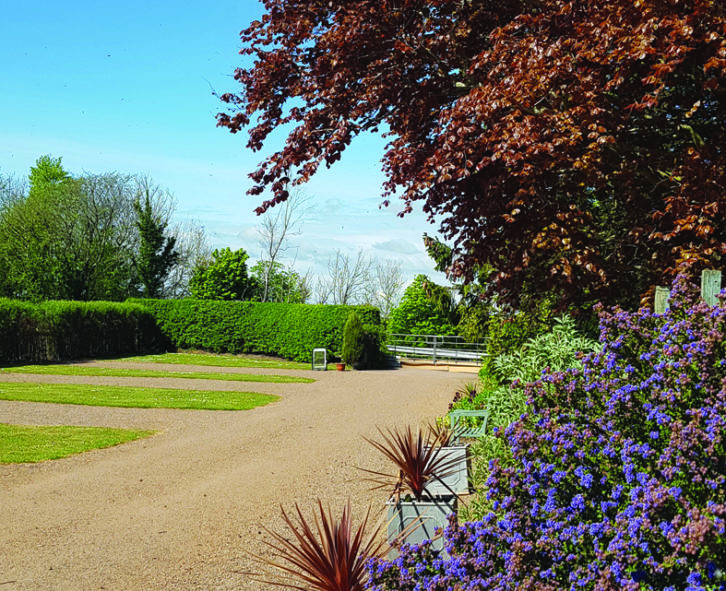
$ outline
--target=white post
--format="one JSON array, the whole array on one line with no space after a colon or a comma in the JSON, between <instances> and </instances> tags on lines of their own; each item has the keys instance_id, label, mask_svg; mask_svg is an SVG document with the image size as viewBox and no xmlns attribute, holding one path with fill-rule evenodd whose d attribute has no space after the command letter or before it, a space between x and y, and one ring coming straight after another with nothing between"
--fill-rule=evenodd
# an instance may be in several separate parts
<instances>
[{"instance_id":1,"label":"white post","mask_svg":"<svg viewBox=\"0 0 726 591\"><path fill-rule=\"evenodd\" d=\"M659 286L655 288L655 304L654 309L656 314L664 314L669 307L670 291L668 287L661 287Z\"/></svg>"},{"instance_id":2,"label":"white post","mask_svg":"<svg viewBox=\"0 0 726 591\"><path fill-rule=\"evenodd\" d=\"M721 288L721 270L703 270L701 280L701 295L709 306L713 307L717 305L718 301L716 297L720 292Z\"/></svg>"}]
</instances>

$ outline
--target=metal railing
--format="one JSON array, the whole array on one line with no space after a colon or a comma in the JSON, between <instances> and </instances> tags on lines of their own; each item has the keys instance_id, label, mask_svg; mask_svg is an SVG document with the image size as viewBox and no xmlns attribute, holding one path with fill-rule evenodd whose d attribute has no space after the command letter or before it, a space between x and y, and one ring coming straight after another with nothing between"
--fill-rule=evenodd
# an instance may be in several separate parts
<instances>
[{"instance_id":1,"label":"metal railing","mask_svg":"<svg viewBox=\"0 0 726 591\"><path fill-rule=\"evenodd\" d=\"M435 364L440 361L481 364L486 354L486 344L482 342L466 342L462 337L446 335L417 335L392 333L387 335L386 344L389 351L398 358L421 359L429 359Z\"/></svg>"}]
</instances>

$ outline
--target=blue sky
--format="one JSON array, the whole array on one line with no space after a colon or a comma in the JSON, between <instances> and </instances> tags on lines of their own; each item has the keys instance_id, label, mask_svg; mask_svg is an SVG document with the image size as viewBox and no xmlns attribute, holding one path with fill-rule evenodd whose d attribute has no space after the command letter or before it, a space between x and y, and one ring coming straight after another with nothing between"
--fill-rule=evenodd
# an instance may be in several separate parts
<instances>
[{"instance_id":1,"label":"blue sky","mask_svg":"<svg viewBox=\"0 0 726 591\"><path fill-rule=\"evenodd\" d=\"M127 0L123 2L0 0L0 54L3 66L0 100L0 173L25 177L39 155L62 156L65 168L75 174L111 172L148 174L154 181L170 190L177 200L176 220L193 219L204 227L212 247L244 248L254 260L260 253L256 228L260 221L253 212L260 199L244 195L250 184L248 176L262 156L245 149L245 136L216 128L214 115L224 107L212 93L238 90L232 76L235 67L241 65L239 31L262 13L262 5L254 0L219 0L209 3ZM420 211L399 219L399 203L380 210L382 139L368 136L353 144L340 163L319 173L304 189L311 198L312 211L289 252L299 271L323 272L328 256L338 249L353 256L359 249L381 261L392 258L400 261L408 280L420 272L438 277L422 246L421 234L437 230Z\"/></svg>"}]
</instances>

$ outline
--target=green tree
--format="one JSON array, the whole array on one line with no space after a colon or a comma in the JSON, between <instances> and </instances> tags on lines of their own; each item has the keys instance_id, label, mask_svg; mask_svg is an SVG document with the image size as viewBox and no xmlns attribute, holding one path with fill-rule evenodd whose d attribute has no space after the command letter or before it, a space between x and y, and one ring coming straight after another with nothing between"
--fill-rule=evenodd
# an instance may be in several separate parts
<instances>
[{"instance_id":1,"label":"green tree","mask_svg":"<svg viewBox=\"0 0 726 591\"><path fill-rule=\"evenodd\" d=\"M477 342L486 339L488 324L493 311L492 297L487 291L489 278L494 272L493 268L487 264L477 265L471 275L472 279L468 282L464 282L452 272L457 263L454 249L447 245L437 238L424 234L423 238L425 247L429 256L435 263L435 269L447 275L457 293L457 313L459 317L457 332L466 342Z\"/></svg>"},{"instance_id":2,"label":"green tree","mask_svg":"<svg viewBox=\"0 0 726 591\"><path fill-rule=\"evenodd\" d=\"M250 275L255 283L255 291L252 299L263 301L290 303L305 303L310 296L310 289L307 277L301 276L292 269L286 268L279 262L259 261L250 269Z\"/></svg>"},{"instance_id":3,"label":"green tree","mask_svg":"<svg viewBox=\"0 0 726 591\"><path fill-rule=\"evenodd\" d=\"M399 305L392 311L389 321L388 328L390 333L407 334L455 335L458 321L457 311L449 290L442 286L436 284L424 275L418 275L406 289Z\"/></svg>"},{"instance_id":4,"label":"green tree","mask_svg":"<svg viewBox=\"0 0 726 591\"><path fill-rule=\"evenodd\" d=\"M160 219L158 215L154 214L148 193L145 198L143 206L139 200L133 202L137 217L136 223L139 233L140 240L138 254L135 261L135 266L139 282L142 287L142 296L150 298L157 298L161 294L165 278L179 259L179 253L175 250L176 238L172 236L167 237L164 233L167 227L167 223Z\"/></svg>"},{"instance_id":5,"label":"green tree","mask_svg":"<svg viewBox=\"0 0 726 591\"><path fill-rule=\"evenodd\" d=\"M31 167L31 171L29 176L30 184L30 191L31 195L45 191L50 187L66 183L72 180L70 174L63 167L61 157L54 158L49 155L45 155L38 158L35 165Z\"/></svg>"},{"instance_id":6,"label":"green tree","mask_svg":"<svg viewBox=\"0 0 726 591\"><path fill-rule=\"evenodd\" d=\"M43 155L32 168L28 184L24 185L11 178L0 178L0 274L0 294L10 297L32 299L119 300L139 295L139 278L135 265L139 257L142 242L138 226L139 212L145 213L145 207L135 208L135 202L149 202L153 220L162 226L168 223L173 211L173 197L144 176L112 173L91 174L75 177L63 168L61 159ZM184 256L174 268L174 275L163 284L160 295L184 295L190 267L205 249L203 231L189 226L184 229L184 240L175 246Z\"/></svg>"},{"instance_id":7,"label":"green tree","mask_svg":"<svg viewBox=\"0 0 726 591\"><path fill-rule=\"evenodd\" d=\"M193 298L211 300L248 300L252 298L259 286L255 278L248 275L247 265L248 255L242 248L234 251L228 248L214 250L211 259L202 261L195 269L189 283L190 294Z\"/></svg>"},{"instance_id":8,"label":"green tree","mask_svg":"<svg viewBox=\"0 0 726 591\"><path fill-rule=\"evenodd\" d=\"M34 299L122 299L129 295L130 251L133 245L130 217L129 178L118 175L89 176L79 179L72 178L62 167L61 160L45 156L39 159L31 170L29 193L17 193L3 200L0 210L0 249L6 270L6 296Z\"/></svg>"}]
</instances>

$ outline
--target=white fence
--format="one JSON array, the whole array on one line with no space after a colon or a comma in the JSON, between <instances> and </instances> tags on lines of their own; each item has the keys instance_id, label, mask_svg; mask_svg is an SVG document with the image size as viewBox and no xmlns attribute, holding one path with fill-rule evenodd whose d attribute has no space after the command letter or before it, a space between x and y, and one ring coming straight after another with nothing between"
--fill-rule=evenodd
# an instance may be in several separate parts
<instances>
[{"instance_id":1,"label":"white fence","mask_svg":"<svg viewBox=\"0 0 726 591\"><path fill-rule=\"evenodd\" d=\"M398 358L421 359L431 360L435 364L439 362L469 363L480 364L486 355L486 343L475 343L465 342L461 337L444 335L422 335L400 334L388 334L386 343L388 350Z\"/></svg>"}]
</instances>

